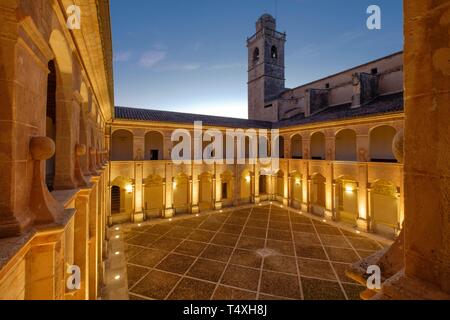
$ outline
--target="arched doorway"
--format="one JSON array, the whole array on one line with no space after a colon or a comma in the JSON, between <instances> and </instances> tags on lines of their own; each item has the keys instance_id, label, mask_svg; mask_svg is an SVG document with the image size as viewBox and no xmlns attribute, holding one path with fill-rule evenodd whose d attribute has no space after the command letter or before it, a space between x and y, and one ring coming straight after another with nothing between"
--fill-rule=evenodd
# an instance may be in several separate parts
<instances>
[{"instance_id":1,"label":"arched doorway","mask_svg":"<svg viewBox=\"0 0 450 320\"><path fill-rule=\"evenodd\" d=\"M325 145L325 137L324 133L320 132L317 132L312 135L311 140L311 158L314 160L325 160L326 158Z\"/></svg>"},{"instance_id":2,"label":"arched doorway","mask_svg":"<svg viewBox=\"0 0 450 320\"><path fill-rule=\"evenodd\" d=\"M322 175L317 173L312 176L311 179L310 201L311 209L311 213L323 216L325 212L326 204L326 178Z\"/></svg>"},{"instance_id":3,"label":"arched doorway","mask_svg":"<svg viewBox=\"0 0 450 320\"><path fill-rule=\"evenodd\" d=\"M133 135L130 131L126 130L116 130L112 135L112 148L111 155L112 161L130 161L134 160L133 153Z\"/></svg>"},{"instance_id":4,"label":"arched doorway","mask_svg":"<svg viewBox=\"0 0 450 320\"><path fill-rule=\"evenodd\" d=\"M394 138L396 134L396 129L390 126L385 125L373 129L370 133L370 157L372 162L381 162L396 163L397 161L393 153L392 148Z\"/></svg>"},{"instance_id":5,"label":"arched doorway","mask_svg":"<svg viewBox=\"0 0 450 320\"><path fill-rule=\"evenodd\" d=\"M337 161L356 161L357 157L356 134L354 130L349 129L345 129L338 132L336 136L335 143L335 157Z\"/></svg>"},{"instance_id":6,"label":"arched doorway","mask_svg":"<svg viewBox=\"0 0 450 320\"><path fill-rule=\"evenodd\" d=\"M298 134L296 135L294 135L291 140L291 158L294 159L302 159L303 157L303 151L302 136Z\"/></svg>"},{"instance_id":7,"label":"arched doorway","mask_svg":"<svg viewBox=\"0 0 450 320\"><path fill-rule=\"evenodd\" d=\"M133 180L122 177L117 177L112 181L111 186L111 213L118 215L120 214L127 215L131 214L134 210L134 193Z\"/></svg>"},{"instance_id":8,"label":"arched doorway","mask_svg":"<svg viewBox=\"0 0 450 320\"><path fill-rule=\"evenodd\" d=\"M147 218L158 217L162 216L164 208L164 179L160 176L155 174L150 176L143 182L145 183L144 190L144 211Z\"/></svg>"},{"instance_id":9,"label":"arched doorway","mask_svg":"<svg viewBox=\"0 0 450 320\"><path fill-rule=\"evenodd\" d=\"M356 225L356 222L359 216L358 201L358 184L354 179L342 177L336 181L335 207L336 207L339 220L343 222L348 223L352 225Z\"/></svg>"},{"instance_id":10,"label":"arched doorway","mask_svg":"<svg viewBox=\"0 0 450 320\"><path fill-rule=\"evenodd\" d=\"M145 134L145 143L144 160L148 160L152 161L157 160L163 160L164 158L164 140L163 136L160 132L152 131Z\"/></svg>"}]
</instances>

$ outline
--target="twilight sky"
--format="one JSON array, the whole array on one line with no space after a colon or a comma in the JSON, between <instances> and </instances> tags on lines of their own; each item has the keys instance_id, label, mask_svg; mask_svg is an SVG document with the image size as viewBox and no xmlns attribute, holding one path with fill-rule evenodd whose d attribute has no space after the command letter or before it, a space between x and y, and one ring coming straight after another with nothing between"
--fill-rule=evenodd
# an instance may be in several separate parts
<instances>
[{"instance_id":1,"label":"twilight sky","mask_svg":"<svg viewBox=\"0 0 450 320\"><path fill-rule=\"evenodd\" d=\"M115 88L115 105L123 106L247 118L247 56L246 39L255 33L255 21L264 13L271 13L277 20L278 31L287 32L286 55L286 87L294 87L401 50L403 46L402 21L402 0L131 0L111 0L111 8L113 31ZM382 12L382 29L370 31L366 28L367 7L373 4L380 5Z\"/></svg>"}]
</instances>

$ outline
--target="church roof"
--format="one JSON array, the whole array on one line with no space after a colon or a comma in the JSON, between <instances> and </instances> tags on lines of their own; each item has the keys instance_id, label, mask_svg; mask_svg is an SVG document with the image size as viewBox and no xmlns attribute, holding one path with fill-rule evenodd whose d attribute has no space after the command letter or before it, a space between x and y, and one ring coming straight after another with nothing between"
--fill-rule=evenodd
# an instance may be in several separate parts
<instances>
[{"instance_id":1,"label":"church roof","mask_svg":"<svg viewBox=\"0 0 450 320\"><path fill-rule=\"evenodd\" d=\"M148 121L193 124L194 121L202 121L203 125L236 128L277 129L294 126L350 119L361 117L375 116L384 114L402 112L404 103L403 97L403 93L396 93L377 97L372 102L357 108L352 108L351 103L334 106L329 107L319 112L308 117L301 115L274 123L262 121L223 117L184 113L156 110L119 107L115 107L115 118L121 120Z\"/></svg>"},{"instance_id":2,"label":"church roof","mask_svg":"<svg viewBox=\"0 0 450 320\"><path fill-rule=\"evenodd\" d=\"M271 128L272 123L264 121L253 120L233 118L205 115L185 113L167 111L121 107L115 107L115 113L116 119L142 121L150 121L165 122L189 124L193 124L194 121L202 121L204 125L229 127L232 128Z\"/></svg>"}]
</instances>

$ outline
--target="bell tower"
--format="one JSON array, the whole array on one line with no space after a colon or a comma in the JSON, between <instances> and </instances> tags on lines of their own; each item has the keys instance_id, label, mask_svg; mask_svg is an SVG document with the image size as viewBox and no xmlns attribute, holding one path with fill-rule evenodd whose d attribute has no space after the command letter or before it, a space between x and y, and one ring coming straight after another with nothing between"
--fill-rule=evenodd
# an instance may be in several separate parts
<instances>
[{"instance_id":1,"label":"bell tower","mask_svg":"<svg viewBox=\"0 0 450 320\"><path fill-rule=\"evenodd\" d=\"M259 18L256 24L256 34L247 39L248 55L248 117L252 120L261 120L274 122L278 121L278 109L275 101L285 89L285 63L284 54L286 38L286 34L276 31L276 21L270 14L265 14Z\"/></svg>"}]
</instances>

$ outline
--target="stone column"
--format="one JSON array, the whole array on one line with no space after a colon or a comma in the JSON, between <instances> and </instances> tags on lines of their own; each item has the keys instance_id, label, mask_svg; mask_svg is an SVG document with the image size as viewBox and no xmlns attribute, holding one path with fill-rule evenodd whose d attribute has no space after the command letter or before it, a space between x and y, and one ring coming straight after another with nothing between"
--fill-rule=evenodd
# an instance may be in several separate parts
<instances>
[{"instance_id":1,"label":"stone column","mask_svg":"<svg viewBox=\"0 0 450 320\"><path fill-rule=\"evenodd\" d=\"M145 137L144 133L146 133L142 130L138 130L134 132L133 137L133 154L134 160L139 161L141 161L145 159Z\"/></svg>"},{"instance_id":2,"label":"stone column","mask_svg":"<svg viewBox=\"0 0 450 320\"><path fill-rule=\"evenodd\" d=\"M358 181L357 179L358 185L357 191L358 207L358 212L357 227L364 231L369 231L368 214L368 202L366 189L368 184L368 167L366 163L358 164Z\"/></svg>"},{"instance_id":3,"label":"stone column","mask_svg":"<svg viewBox=\"0 0 450 320\"><path fill-rule=\"evenodd\" d=\"M257 163L254 167L254 202L255 204L259 204L261 202L260 193L260 184L259 186L260 178L260 165L258 164Z\"/></svg>"},{"instance_id":4,"label":"stone column","mask_svg":"<svg viewBox=\"0 0 450 320\"><path fill-rule=\"evenodd\" d=\"M333 186L334 178L333 167L333 163L328 161L325 165L326 168L325 173L326 182L325 185L325 201L326 199L325 217L330 220L332 220L333 216Z\"/></svg>"},{"instance_id":5,"label":"stone column","mask_svg":"<svg viewBox=\"0 0 450 320\"><path fill-rule=\"evenodd\" d=\"M134 217L133 221L136 222L141 222L144 220L143 207L143 194L144 190L143 185L143 163L141 162L135 162L135 174L134 172L135 177L134 198Z\"/></svg>"},{"instance_id":6,"label":"stone column","mask_svg":"<svg viewBox=\"0 0 450 320\"><path fill-rule=\"evenodd\" d=\"M450 132L449 120L450 116L450 43L449 39L450 25L450 1L404 1L405 25L405 119L405 210L406 276L421 279L450 294L450 210L450 150L449 146Z\"/></svg>"},{"instance_id":7,"label":"stone column","mask_svg":"<svg viewBox=\"0 0 450 320\"><path fill-rule=\"evenodd\" d=\"M74 233L74 264L80 268L81 276L81 288L75 294L75 298L79 300L86 300L89 296L89 251L87 250L89 241L89 207L90 189L84 189L79 194L75 202L76 209Z\"/></svg>"},{"instance_id":8,"label":"stone column","mask_svg":"<svg viewBox=\"0 0 450 320\"><path fill-rule=\"evenodd\" d=\"M222 181L220 175L217 175L217 173L215 179L213 179L213 184L214 188L213 192L214 198L214 206L215 210L221 210L222 208Z\"/></svg>"},{"instance_id":9,"label":"stone column","mask_svg":"<svg viewBox=\"0 0 450 320\"><path fill-rule=\"evenodd\" d=\"M356 140L357 156L357 161L362 162L369 162L370 160L370 156L369 152L370 148L369 141L369 137L368 128L364 128L364 130L361 129L357 134Z\"/></svg>"},{"instance_id":10,"label":"stone column","mask_svg":"<svg viewBox=\"0 0 450 320\"><path fill-rule=\"evenodd\" d=\"M174 213L173 202L173 183L174 183L172 170L174 166L170 163L166 163L165 173L166 179L165 190L165 201L164 218L169 218L173 217Z\"/></svg>"}]
</instances>

